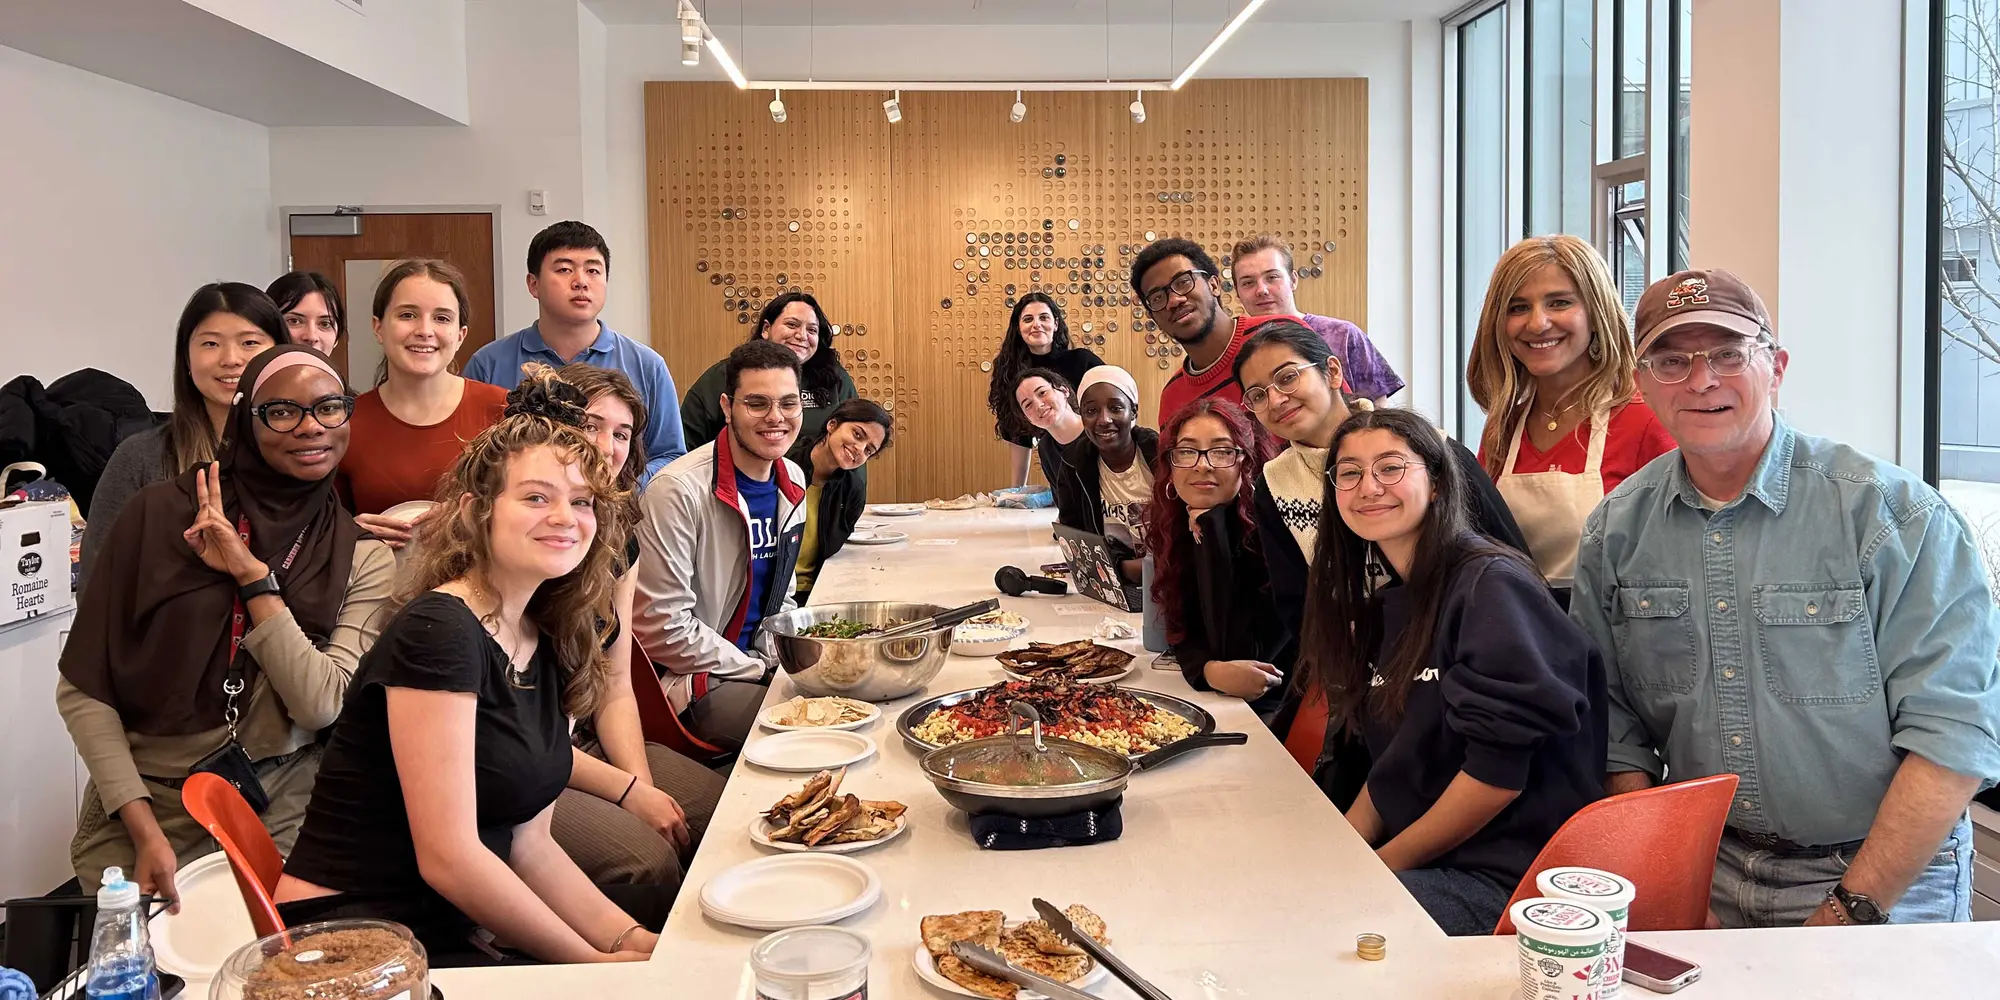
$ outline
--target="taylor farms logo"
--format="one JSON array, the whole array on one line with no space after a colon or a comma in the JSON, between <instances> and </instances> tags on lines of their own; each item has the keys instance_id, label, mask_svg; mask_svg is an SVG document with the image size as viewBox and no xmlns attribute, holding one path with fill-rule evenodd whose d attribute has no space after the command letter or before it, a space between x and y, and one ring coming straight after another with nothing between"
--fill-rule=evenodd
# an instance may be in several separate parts
<instances>
[{"instance_id":1,"label":"taylor farms logo","mask_svg":"<svg viewBox=\"0 0 2000 1000\"><path fill-rule=\"evenodd\" d=\"M43 559L39 552L30 551L20 557L17 563L18 572L24 576L31 576L39 573L43 565Z\"/></svg>"}]
</instances>

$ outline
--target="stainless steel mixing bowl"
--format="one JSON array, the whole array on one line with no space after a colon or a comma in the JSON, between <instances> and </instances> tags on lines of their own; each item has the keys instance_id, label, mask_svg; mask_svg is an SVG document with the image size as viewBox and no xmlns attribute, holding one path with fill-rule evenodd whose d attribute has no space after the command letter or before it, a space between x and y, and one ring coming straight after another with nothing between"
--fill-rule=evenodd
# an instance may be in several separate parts
<instances>
[{"instance_id":1,"label":"stainless steel mixing bowl","mask_svg":"<svg viewBox=\"0 0 2000 1000\"><path fill-rule=\"evenodd\" d=\"M884 640L867 636L852 639L812 638L798 634L814 625L836 618L885 627L934 615L951 609L934 604L887 602L854 602L813 606L764 618L762 627L772 631L780 664L798 691L810 696L841 696L874 702L893 700L921 691L942 669L951 646L951 626Z\"/></svg>"}]
</instances>

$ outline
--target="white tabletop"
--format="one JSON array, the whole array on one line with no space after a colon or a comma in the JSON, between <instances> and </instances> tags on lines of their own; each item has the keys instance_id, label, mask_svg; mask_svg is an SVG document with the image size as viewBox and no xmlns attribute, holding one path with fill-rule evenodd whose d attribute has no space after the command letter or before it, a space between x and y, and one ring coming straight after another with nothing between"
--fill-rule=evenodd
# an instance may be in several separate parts
<instances>
[{"instance_id":1,"label":"white tabletop","mask_svg":"<svg viewBox=\"0 0 2000 1000\"><path fill-rule=\"evenodd\" d=\"M912 829L891 843L852 856L878 872L884 896L872 909L840 923L872 939L871 998L946 997L917 978L910 964L922 916L984 907L1028 915L1032 897L1087 904L1106 918L1118 952L1143 975L1176 998L1289 998L1330 995L1505 998L1518 992L1513 938L1446 939L1242 701L1190 690L1177 671L1153 669L1136 639L1114 643L1139 653L1141 669L1120 683L1190 699L1215 714L1219 730L1250 733L1247 746L1204 749L1132 780L1123 805L1124 835L1115 843L1037 851L984 851L972 844L963 815L942 802L893 728L901 708L921 698L1004 680L993 659L953 657L924 694L884 705L883 718L862 731L881 744L876 756L850 768L842 791L907 803ZM1961 926L1710 931L1634 936L1705 967L1704 980L1683 994L1695 1000L1728 996L1989 995L2000 966L2000 923ZM801 784L804 776L769 772L741 762L734 771L651 964L437 973L438 984L455 996L654 996L747 999L755 996L746 954L763 934L711 921L699 909L699 888L719 871L773 853L753 845L745 832L754 815ZM992 571L1007 563L1029 570L1059 558L1048 529L1049 513L984 509L880 520L912 535L907 544L846 548L820 571L813 604L855 600L913 600L952 606L995 595ZM1074 596L1002 598L1003 607L1029 617L1037 641L1080 639L1106 616L1138 626L1137 617ZM1388 960L1370 964L1354 957L1353 940L1363 931L1388 936ZM1097 991L1112 999L1131 995L1109 979ZM782 679L773 684L772 700L793 694Z\"/></svg>"}]
</instances>

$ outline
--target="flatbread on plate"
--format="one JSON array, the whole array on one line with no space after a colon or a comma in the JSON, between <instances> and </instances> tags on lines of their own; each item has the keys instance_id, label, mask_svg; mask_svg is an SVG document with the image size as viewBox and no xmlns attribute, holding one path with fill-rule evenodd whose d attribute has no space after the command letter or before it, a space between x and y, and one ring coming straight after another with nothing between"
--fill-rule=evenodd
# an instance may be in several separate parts
<instances>
[{"instance_id":1,"label":"flatbread on plate","mask_svg":"<svg viewBox=\"0 0 2000 1000\"><path fill-rule=\"evenodd\" d=\"M987 975L967 965L954 956L947 954L936 959L936 969L948 980L976 994L1000 1000L1015 1000L1018 994L1017 988L1013 983Z\"/></svg>"},{"instance_id":2,"label":"flatbread on plate","mask_svg":"<svg viewBox=\"0 0 2000 1000\"><path fill-rule=\"evenodd\" d=\"M1027 935L1022 935L1017 928L1003 938L1000 953L1016 966L1059 982L1069 983L1080 979L1091 970L1092 961L1087 955L1051 955L1040 950Z\"/></svg>"},{"instance_id":3,"label":"flatbread on plate","mask_svg":"<svg viewBox=\"0 0 2000 1000\"><path fill-rule=\"evenodd\" d=\"M933 957L941 959L949 957L951 943L964 940L998 951L1005 914L997 910L980 910L923 917L919 925L923 944Z\"/></svg>"}]
</instances>

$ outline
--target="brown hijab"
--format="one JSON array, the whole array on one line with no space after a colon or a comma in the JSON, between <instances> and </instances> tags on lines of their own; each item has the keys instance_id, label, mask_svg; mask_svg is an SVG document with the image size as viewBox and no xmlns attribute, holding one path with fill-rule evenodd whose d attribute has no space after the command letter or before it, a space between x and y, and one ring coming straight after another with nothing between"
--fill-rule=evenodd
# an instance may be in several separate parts
<instances>
[{"instance_id":1,"label":"brown hijab","mask_svg":"<svg viewBox=\"0 0 2000 1000\"><path fill-rule=\"evenodd\" d=\"M61 674L80 691L117 709L127 731L165 737L206 732L223 726L237 582L205 565L182 538L197 510L194 468L171 479L145 487L120 514L80 601L70 640L60 659ZM252 398L267 367L287 353L314 354L306 363L332 371L309 347L281 344L257 356L246 367L218 449L224 510L229 519L249 522L249 550L278 574L285 602L302 630L320 644L330 635L346 595L355 545L363 534L337 499L333 474L311 483L279 473L268 465L256 442ZM246 649L241 655L247 685L238 707L247 706L257 666ZM301 544L289 570L280 568L296 539Z\"/></svg>"}]
</instances>

